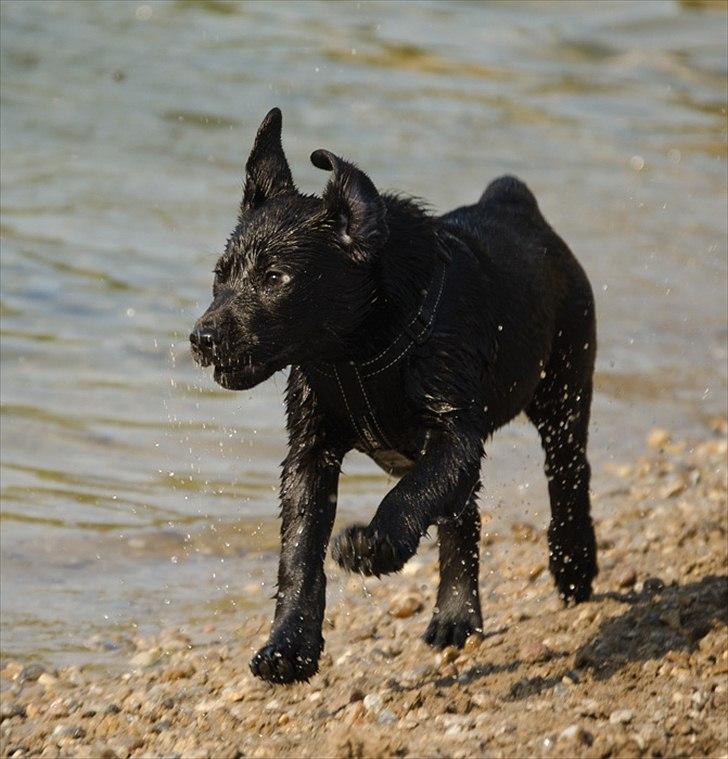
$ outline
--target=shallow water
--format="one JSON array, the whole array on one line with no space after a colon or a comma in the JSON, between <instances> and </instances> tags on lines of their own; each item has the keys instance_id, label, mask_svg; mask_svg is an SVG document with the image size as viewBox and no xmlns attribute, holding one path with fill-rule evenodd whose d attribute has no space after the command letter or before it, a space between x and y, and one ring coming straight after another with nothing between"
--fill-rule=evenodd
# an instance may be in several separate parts
<instances>
[{"instance_id":1,"label":"shallow water","mask_svg":"<svg viewBox=\"0 0 728 759\"><path fill-rule=\"evenodd\" d=\"M425 197L438 212L475 199L493 176L511 171L529 182L548 218L572 247L590 275L598 299L600 350L591 447L596 490L608 486L603 464L635 455L648 429L657 424L688 434L726 408L726 68L724 6L672 2L528 3L233 3L208 2L1 3L2 230L0 272L2 331L2 653L61 661L102 658L89 642L140 629L216 619L267 602L273 581L277 466L283 455L282 374L253 391L230 395L191 362L185 336L208 299L213 264L232 226L240 193L241 170L256 127L271 105L283 107L285 148L300 187L318 192L326 178L307 161L312 148L326 147L359 161L378 185ZM543 525L546 504L540 452L533 430L518 421L497 436L484 465L483 508L502 520L527 518ZM352 455L342 487L340 523L370 514L390 483L370 462Z\"/></svg>"}]
</instances>

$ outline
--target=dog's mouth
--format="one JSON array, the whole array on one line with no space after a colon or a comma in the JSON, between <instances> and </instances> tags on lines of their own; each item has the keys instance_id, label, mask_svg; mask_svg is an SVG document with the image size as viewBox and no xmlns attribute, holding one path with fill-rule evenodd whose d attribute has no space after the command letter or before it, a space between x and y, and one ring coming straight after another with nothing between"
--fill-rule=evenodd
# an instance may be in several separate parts
<instances>
[{"instance_id":1,"label":"dog's mouth","mask_svg":"<svg viewBox=\"0 0 728 759\"><path fill-rule=\"evenodd\" d=\"M266 380L282 367L272 361L256 361L248 360L227 364L215 362L214 369L214 379L221 387L231 390L242 390L249 389Z\"/></svg>"}]
</instances>

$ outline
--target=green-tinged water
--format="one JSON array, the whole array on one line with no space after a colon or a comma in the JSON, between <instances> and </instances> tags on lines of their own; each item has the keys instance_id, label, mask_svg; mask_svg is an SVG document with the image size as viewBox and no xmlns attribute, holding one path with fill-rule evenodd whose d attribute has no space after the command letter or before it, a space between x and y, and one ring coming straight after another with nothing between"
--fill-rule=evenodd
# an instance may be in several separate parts
<instances>
[{"instance_id":1,"label":"green-tinged water","mask_svg":"<svg viewBox=\"0 0 728 759\"><path fill-rule=\"evenodd\" d=\"M214 262L234 222L244 160L259 122L273 104L283 108L285 146L299 187L318 192L327 178L307 161L312 149L325 147L356 160L380 186L425 197L438 212L476 199L491 178L509 171L528 181L548 218L573 248L590 275L598 301L600 348L591 445L596 491L605 486L604 463L634 456L650 427L660 425L689 434L726 407L726 11L721 4L658 2L233 3L208 2L1 2L2 249L1 264L2 371L2 653L57 662L100 657L88 639L234 614L267 601L274 577L277 468L285 447L282 407L283 374L250 392L227 394L190 360L186 334L208 300ZM505 520L525 517L543 525L547 498L536 435L519 421L499 434L484 465L483 507ZM389 482L370 462L354 455L345 465L340 522L372 513Z\"/></svg>"}]
</instances>

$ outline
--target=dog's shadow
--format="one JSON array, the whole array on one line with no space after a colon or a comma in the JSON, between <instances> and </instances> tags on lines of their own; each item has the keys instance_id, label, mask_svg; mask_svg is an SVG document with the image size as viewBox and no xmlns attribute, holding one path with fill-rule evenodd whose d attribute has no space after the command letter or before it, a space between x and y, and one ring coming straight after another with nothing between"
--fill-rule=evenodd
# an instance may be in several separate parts
<instances>
[{"instance_id":1,"label":"dog's shadow","mask_svg":"<svg viewBox=\"0 0 728 759\"><path fill-rule=\"evenodd\" d=\"M728 626L728 576L709 575L695 582L665 587L655 577L646 580L642 592L619 593L611 592L595 595L592 603L610 599L629 604L630 608L620 615L606 619L594 637L578 648L574 656L574 666L578 671L590 673L597 680L607 680L630 663L661 659L670 651L695 651L703 637L716 625ZM554 687L567 675L573 677L574 668L567 668L553 677L525 677L513 684L505 697L509 700L521 700ZM441 687L477 679L497 672L514 671L523 663L517 660L507 664L479 663L456 678L444 678L435 683ZM565 652L560 652L551 658L570 656Z\"/></svg>"}]
</instances>

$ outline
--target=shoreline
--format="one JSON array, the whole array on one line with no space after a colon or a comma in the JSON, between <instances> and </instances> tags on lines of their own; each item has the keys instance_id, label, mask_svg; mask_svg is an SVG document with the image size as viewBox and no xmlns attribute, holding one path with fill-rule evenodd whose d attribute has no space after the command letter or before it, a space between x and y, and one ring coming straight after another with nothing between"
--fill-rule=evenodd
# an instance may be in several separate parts
<instances>
[{"instance_id":1,"label":"shoreline","mask_svg":"<svg viewBox=\"0 0 728 759\"><path fill-rule=\"evenodd\" d=\"M596 497L600 571L591 602L567 609L558 601L548 572L545 534L527 522L516 522L507 533L481 533L481 589L485 636L471 636L463 650L433 651L419 639L429 620L436 590L437 559L436 540L427 541L401 574L372 582L343 574L328 561L330 597L324 629L326 644L319 673L309 683L277 688L253 679L247 661L266 637L270 620L263 613L247 617L238 628L220 626L217 641L210 641L210 630L188 633L169 631L134 641L135 651L117 653L119 672L103 672L92 666L49 669L30 663L3 661L0 757L314 757L711 756L726 756L728 744L728 585L726 547L726 422L718 419L699 442L673 441L663 429L650 432L645 455L631 463L609 467L622 484Z\"/></svg>"}]
</instances>

